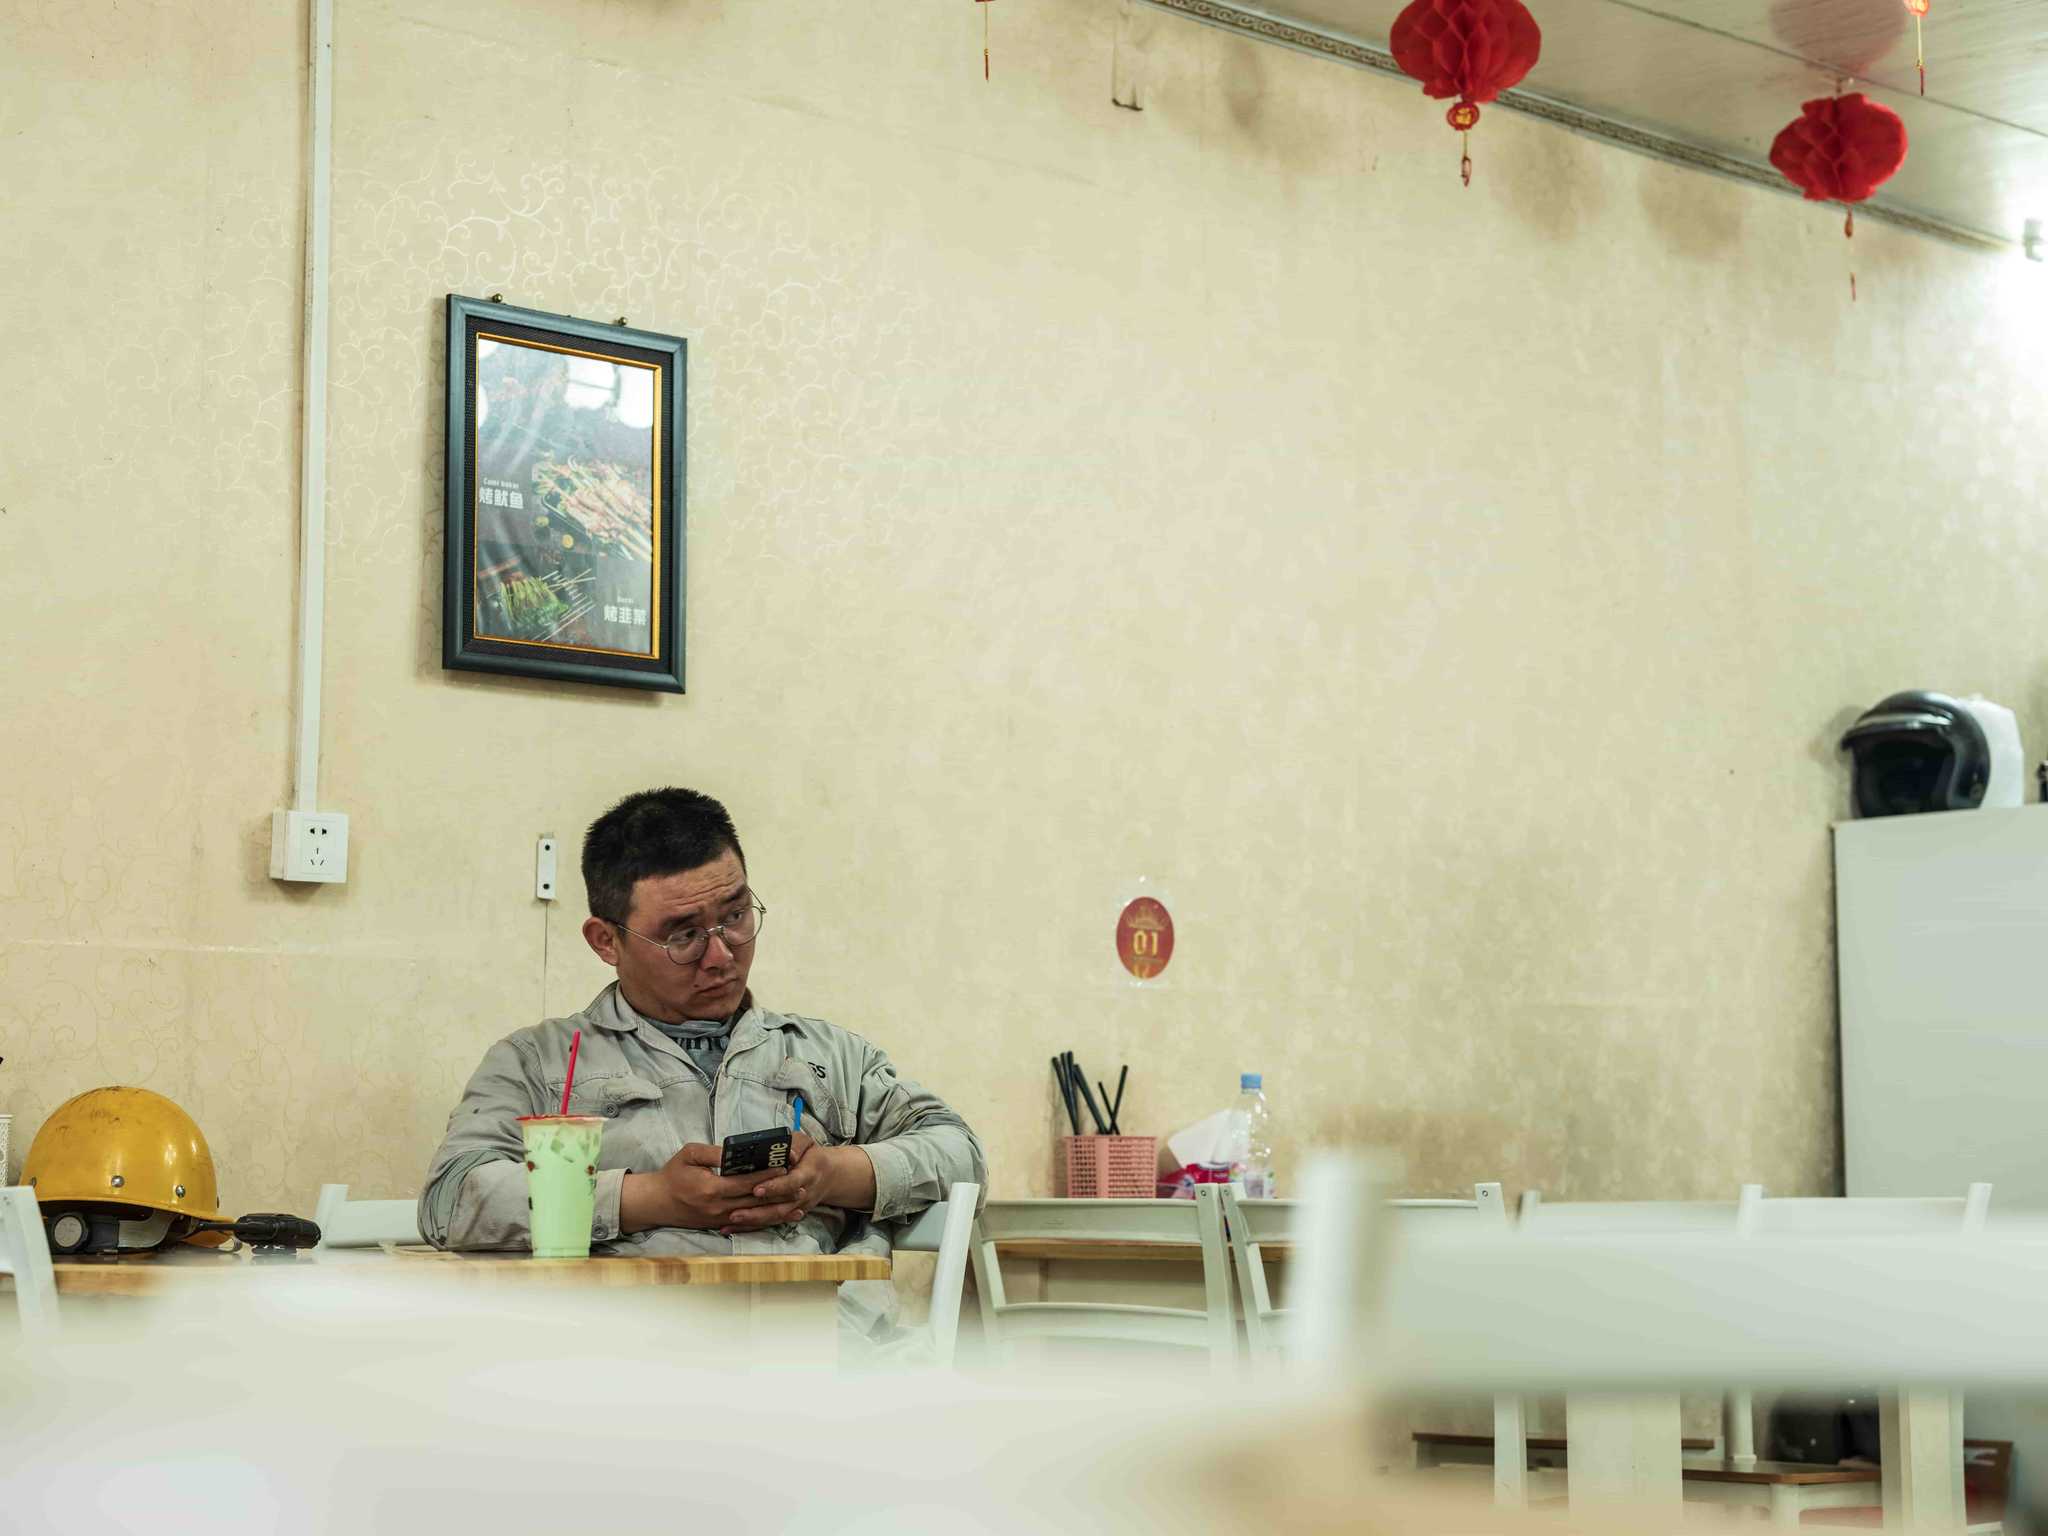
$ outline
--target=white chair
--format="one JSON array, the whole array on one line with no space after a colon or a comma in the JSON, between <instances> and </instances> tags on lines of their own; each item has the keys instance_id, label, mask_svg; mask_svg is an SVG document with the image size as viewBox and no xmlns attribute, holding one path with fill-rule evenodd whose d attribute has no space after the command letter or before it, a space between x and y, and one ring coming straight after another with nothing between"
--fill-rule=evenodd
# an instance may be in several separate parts
<instances>
[{"instance_id":1,"label":"white chair","mask_svg":"<svg viewBox=\"0 0 2048 1536\"><path fill-rule=\"evenodd\" d=\"M1982 1230L1992 1186L1974 1184L1963 1198L1811 1197L1767 1198L1762 1184L1743 1185L1737 1213L1738 1230L1745 1235L1883 1235L1925 1231ZM1728 1401L1727 1445L1729 1465L1741 1471L1755 1468L1753 1395L1745 1391L1730 1394Z\"/></svg>"},{"instance_id":2,"label":"white chair","mask_svg":"<svg viewBox=\"0 0 2048 1536\"><path fill-rule=\"evenodd\" d=\"M1265 1245L1297 1243L1305 1230L1303 1201L1242 1199L1238 1185L1225 1189L1224 1208L1251 1358L1255 1364L1271 1363L1287 1350L1289 1310L1272 1305L1265 1269ZM1388 1219L1384 1227L1386 1240L1396 1242L1447 1223L1462 1227L1476 1221L1504 1231L1510 1226L1500 1183L1475 1184L1473 1199L1386 1199L1379 1204ZM1526 1418L1521 1398L1501 1396L1494 1403L1495 1446L1509 1449L1495 1452L1495 1495L1499 1502L1519 1505L1527 1497ZM1353 1190L1364 1199L1378 1175L1368 1167ZM1418 1442L1418 1467L1448 1464L1433 1458L1424 1442ZM1337 1289L1363 1293L1363 1277L1338 1281ZM1354 1244L1354 1257L1368 1251Z\"/></svg>"},{"instance_id":3,"label":"white chair","mask_svg":"<svg viewBox=\"0 0 2048 1536\"><path fill-rule=\"evenodd\" d=\"M1390 1200L1396 1166L1384 1157L1352 1153L1321 1157L1309 1166L1293 1224L1300 1251L1293 1287L1296 1306L1274 1312L1267 1301L1263 1266L1251 1257L1252 1242L1239 1252L1239 1265L1252 1260L1244 1311L1247 1332L1277 1317L1287 1318L1286 1347L1297 1369L1358 1381L1362 1359L1369 1361L1386 1306L1384 1275L1396 1245L1433 1229L1507 1230L1507 1212L1499 1184L1475 1184L1471 1200ZM1501 1394L1493 1404L1493 1498L1514 1506L1529 1500L1528 1421L1521 1398ZM1277 1242L1284 1202L1238 1202L1245 1236ZM1436 1456L1434 1442L1417 1442L1418 1466L1452 1465L1452 1458Z\"/></svg>"},{"instance_id":4,"label":"white chair","mask_svg":"<svg viewBox=\"0 0 2048 1536\"><path fill-rule=\"evenodd\" d=\"M54 1331L58 1322L56 1283L38 1202L31 1188L0 1186L0 1273L11 1277L24 1336L42 1336Z\"/></svg>"},{"instance_id":5,"label":"white chair","mask_svg":"<svg viewBox=\"0 0 2048 1536\"><path fill-rule=\"evenodd\" d=\"M1206 1352L1212 1370L1229 1370L1236 1354L1229 1265L1223 1234L1220 1186L1199 1186L1194 1200L1128 1199L1033 1200L989 1202L974 1224L972 1256L984 1333L994 1358L1006 1359L1019 1339L1063 1339L1173 1346ZM1085 1301L1012 1303L1008 1298L998 1258L999 1246L1011 1242L1130 1244L1194 1249L1200 1253L1205 1304L1199 1309Z\"/></svg>"},{"instance_id":6,"label":"white chair","mask_svg":"<svg viewBox=\"0 0 2048 1536\"><path fill-rule=\"evenodd\" d=\"M1766 1197L1761 1186L1745 1186L1741 1229L1746 1235L1836 1237L1886 1236L1925 1233L1982 1231L1986 1223L1992 1190L1990 1183L1974 1183L1962 1197Z\"/></svg>"},{"instance_id":7,"label":"white chair","mask_svg":"<svg viewBox=\"0 0 2048 1536\"><path fill-rule=\"evenodd\" d=\"M1282 1354L1287 1344L1282 1324L1289 1312L1272 1304L1264 1264L1263 1245L1299 1242L1303 1202L1290 1200L1254 1200L1242 1198L1239 1185L1230 1185L1224 1197L1230 1250L1242 1301L1248 1347L1254 1360L1269 1360ZM1500 1183L1475 1184L1472 1200L1394 1199L1383 1202L1398 1232L1412 1231L1418 1223L1451 1220L1461 1224L1476 1217L1506 1230L1508 1222Z\"/></svg>"},{"instance_id":8,"label":"white chair","mask_svg":"<svg viewBox=\"0 0 2048 1536\"><path fill-rule=\"evenodd\" d=\"M1520 1204L1519 1231L1535 1236L1696 1235L1727 1235L1740 1231L1745 1201L1755 1186L1746 1186L1738 1201L1546 1202L1539 1190L1525 1191ZM1733 1458L1744 1472L1754 1467L1753 1410L1749 1394L1730 1391L1723 1400L1723 1432L1704 1453L1686 1452L1681 1439L1680 1462L1717 1463Z\"/></svg>"},{"instance_id":9,"label":"white chair","mask_svg":"<svg viewBox=\"0 0 2048 1536\"><path fill-rule=\"evenodd\" d=\"M1475 1184L1471 1200L1388 1200L1378 1197L1384 1186L1384 1165L1365 1158L1321 1168L1323 1213L1331 1200L1373 1200L1386 1219L1377 1225L1385 1239L1349 1242L1336 1264L1357 1268L1352 1276L1331 1273L1325 1256L1321 1298L1310 1305L1375 1309L1378 1278L1369 1272L1386 1246L1447 1225L1508 1230L1507 1209L1499 1184ZM1263 1246L1306 1233L1302 1204L1293 1200L1235 1200L1235 1189L1229 1206L1239 1285L1245 1299L1245 1330L1254 1358L1280 1350L1283 1340L1273 1323L1289 1314L1269 1303ZM1528 1412L1519 1396L1503 1395L1493 1398L1493 1496L1496 1502L1522 1506L1531 1494L1528 1464ZM1416 1440L1416 1468L1454 1464L1449 1456L1438 1456L1434 1442ZM1311 1322L1293 1333L1322 1333Z\"/></svg>"},{"instance_id":10,"label":"white chair","mask_svg":"<svg viewBox=\"0 0 2048 1536\"><path fill-rule=\"evenodd\" d=\"M1476 1230L1506 1233L1512 1228L1499 1182L1476 1183L1472 1200L1392 1198L1380 1204L1391 1243L1398 1245L1444 1231L1456 1233ZM1496 1461L1495 1488L1503 1502L1521 1503L1526 1491L1526 1451ZM1514 1447L1525 1448L1526 1438L1524 1406L1520 1397L1497 1397L1494 1406L1496 1437L1505 1436Z\"/></svg>"},{"instance_id":11,"label":"white chair","mask_svg":"<svg viewBox=\"0 0 2048 1536\"><path fill-rule=\"evenodd\" d=\"M417 1226L417 1202L412 1200L381 1200L351 1201L347 1198L349 1185L328 1184L321 1187L315 1218L322 1235L316 1250L378 1248L385 1244L414 1245L426 1242Z\"/></svg>"},{"instance_id":12,"label":"white chair","mask_svg":"<svg viewBox=\"0 0 2048 1536\"><path fill-rule=\"evenodd\" d=\"M1745 1186L1737 1202L1704 1201L1642 1202L1545 1202L1539 1190L1525 1191L1520 1204L1520 1230L1538 1235L1721 1234L1741 1230L1745 1203L1760 1186ZM1742 1466L1754 1465L1752 1410L1748 1393L1729 1393L1725 1401L1723 1434L1703 1458L1720 1460L1725 1456Z\"/></svg>"},{"instance_id":13,"label":"white chair","mask_svg":"<svg viewBox=\"0 0 2048 1536\"><path fill-rule=\"evenodd\" d=\"M1241 1301L1248 1349L1254 1365L1275 1360L1284 1354L1285 1331L1281 1325L1289 1314L1272 1303L1265 1266L1265 1245L1291 1245L1299 1238L1301 1201L1243 1198L1238 1184L1227 1185L1223 1198L1227 1240Z\"/></svg>"},{"instance_id":14,"label":"white chair","mask_svg":"<svg viewBox=\"0 0 2048 1536\"><path fill-rule=\"evenodd\" d=\"M1746 1236L1837 1238L1900 1236L1929 1233L1977 1233L1985 1228L1992 1189L1990 1183L1974 1183L1962 1197L1766 1197L1760 1184L1743 1187L1738 1229ZM1963 1482L1963 1418L1961 1393L1923 1393L1939 1420L1939 1398L1948 1398L1948 1446L1918 1447L1903 1443L1896 1397L1886 1396L1882 1409L1885 1469L1882 1490L1888 1528L1898 1521L1913 1527L1925 1519L1963 1521L1966 1506ZM1872 1490L1868 1483L1792 1485L1769 1488L1774 1516L1794 1525L1806 1509L1868 1507ZM1752 1469L1757 1466L1753 1451L1749 1393L1740 1393L1741 1417L1732 1427ZM1721 1502L1756 1502L1757 1485L1738 1485L1717 1492ZM1988 1536L2003 1529L1999 1521L1967 1526L1973 1536Z\"/></svg>"},{"instance_id":15,"label":"white chair","mask_svg":"<svg viewBox=\"0 0 2048 1536\"><path fill-rule=\"evenodd\" d=\"M1726 1234L1739 1230L1740 1201L1546 1202L1538 1190L1525 1191L1520 1203L1519 1231L1544 1236L1590 1235L1601 1236L1701 1233Z\"/></svg>"},{"instance_id":16,"label":"white chair","mask_svg":"<svg viewBox=\"0 0 2048 1536\"><path fill-rule=\"evenodd\" d=\"M899 1251L936 1253L937 1261L933 1281L928 1325L933 1364L949 1368L955 1360L960 1306L980 1189L978 1184L958 1183L950 1187L947 1199L926 1209L903 1230L893 1245Z\"/></svg>"}]
</instances>

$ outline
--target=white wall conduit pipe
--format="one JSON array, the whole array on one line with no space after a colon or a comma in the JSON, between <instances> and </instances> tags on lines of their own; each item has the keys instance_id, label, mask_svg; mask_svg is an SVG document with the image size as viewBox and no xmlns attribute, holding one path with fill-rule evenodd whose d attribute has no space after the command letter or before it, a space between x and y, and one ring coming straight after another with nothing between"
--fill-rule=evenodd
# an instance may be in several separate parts
<instances>
[{"instance_id":1,"label":"white wall conduit pipe","mask_svg":"<svg viewBox=\"0 0 2048 1536\"><path fill-rule=\"evenodd\" d=\"M294 809L303 812L318 810L322 712L327 406L329 340L330 214L332 167L332 0L309 0L309 148L306 211L302 368L301 527L298 642L296 676Z\"/></svg>"}]
</instances>

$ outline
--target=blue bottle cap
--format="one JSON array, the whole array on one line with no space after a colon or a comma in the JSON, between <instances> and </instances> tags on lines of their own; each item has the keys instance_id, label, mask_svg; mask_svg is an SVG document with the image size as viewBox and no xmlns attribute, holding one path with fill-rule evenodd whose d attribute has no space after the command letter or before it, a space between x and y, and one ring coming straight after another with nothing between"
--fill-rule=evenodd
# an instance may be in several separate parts
<instances>
[{"instance_id":1,"label":"blue bottle cap","mask_svg":"<svg viewBox=\"0 0 2048 1536\"><path fill-rule=\"evenodd\" d=\"M1242 1073L1240 1080L1241 1091L1262 1091L1262 1076L1258 1073Z\"/></svg>"}]
</instances>

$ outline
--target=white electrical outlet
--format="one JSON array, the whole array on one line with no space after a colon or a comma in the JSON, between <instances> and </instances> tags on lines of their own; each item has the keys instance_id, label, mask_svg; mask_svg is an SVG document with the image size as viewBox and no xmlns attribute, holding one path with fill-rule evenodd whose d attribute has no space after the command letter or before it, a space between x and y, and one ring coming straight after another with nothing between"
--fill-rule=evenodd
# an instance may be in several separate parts
<instances>
[{"instance_id":1,"label":"white electrical outlet","mask_svg":"<svg viewBox=\"0 0 2048 1536\"><path fill-rule=\"evenodd\" d=\"M348 817L340 813L276 810L272 816L271 878L289 882L344 883L347 877L348 855Z\"/></svg>"},{"instance_id":2,"label":"white electrical outlet","mask_svg":"<svg viewBox=\"0 0 2048 1536\"><path fill-rule=\"evenodd\" d=\"M537 899L550 902L556 900L557 851L555 838L544 835L538 839L536 861L536 874L535 895Z\"/></svg>"}]
</instances>

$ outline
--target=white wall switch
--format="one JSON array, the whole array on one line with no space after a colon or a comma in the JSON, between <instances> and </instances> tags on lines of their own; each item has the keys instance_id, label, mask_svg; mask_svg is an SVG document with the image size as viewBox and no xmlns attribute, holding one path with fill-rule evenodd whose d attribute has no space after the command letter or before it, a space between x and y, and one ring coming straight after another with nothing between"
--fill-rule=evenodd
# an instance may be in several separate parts
<instances>
[{"instance_id":1,"label":"white wall switch","mask_svg":"<svg viewBox=\"0 0 2048 1536\"><path fill-rule=\"evenodd\" d=\"M344 883L347 877L348 855L348 817L340 812L273 811L270 874L273 879L291 882Z\"/></svg>"},{"instance_id":2,"label":"white wall switch","mask_svg":"<svg viewBox=\"0 0 2048 1536\"><path fill-rule=\"evenodd\" d=\"M550 836L542 835L537 842L535 897L540 900L553 901L557 899L557 857L556 840Z\"/></svg>"}]
</instances>

